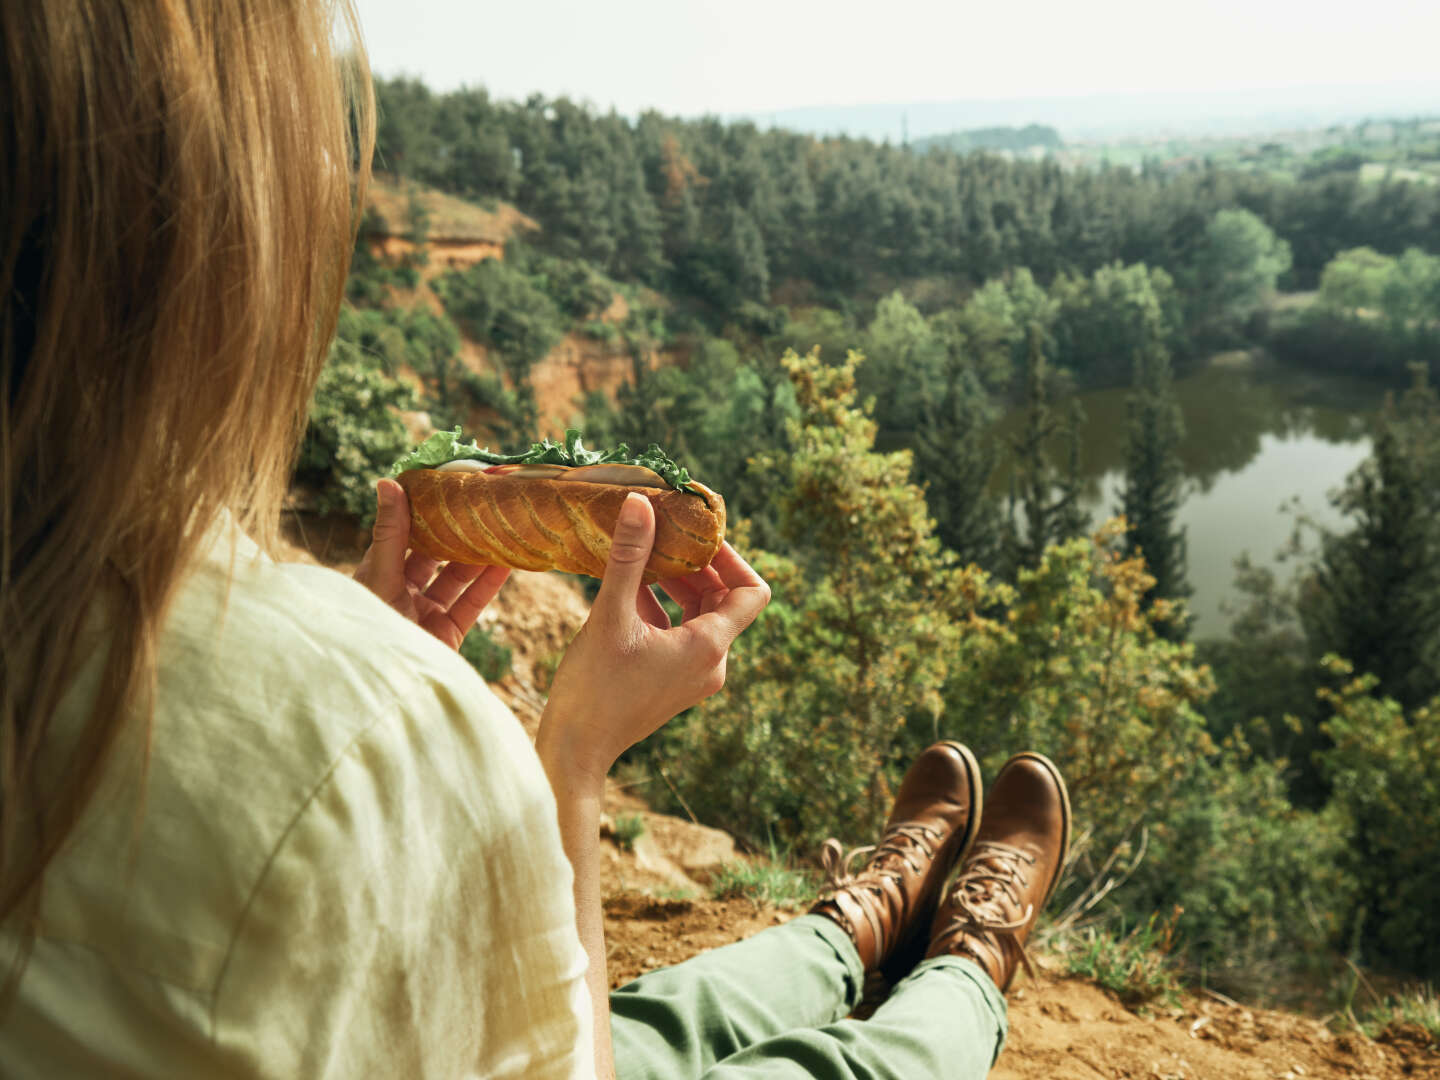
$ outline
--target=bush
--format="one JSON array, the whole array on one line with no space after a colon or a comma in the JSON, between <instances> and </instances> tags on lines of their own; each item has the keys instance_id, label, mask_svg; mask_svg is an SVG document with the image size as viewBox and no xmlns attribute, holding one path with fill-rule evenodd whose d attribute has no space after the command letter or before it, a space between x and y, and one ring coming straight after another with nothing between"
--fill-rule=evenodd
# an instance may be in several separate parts
<instances>
[{"instance_id":1,"label":"bush","mask_svg":"<svg viewBox=\"0 0 1440 1080\"><path fill-rule=\"evenodd\" d=\"M1163 818L1179 789L1214 749L1196 708L1214 689L1208 670L1195 664L1193 647L1159 638L1154 624L1169 617L1165 600L1146 610L1142 598L1152 582L1140 557L1125 557L1120 548L1125 523L1113 520L1092 538L1079 538L1047 549L1037 568L1020 570L1014 585L996 584L982 575L973 581L975 612L968 617L944 690L945 716L940 733L967 741L990 772L1018 749L1036 749L1053 758L1066 778L1077 815L1090 826L1106 852L1138 824Z\"/></svg>"},{"instance_id":2,"label":"bush","mask_svg":"<svg viewBox=\"0 0 1440 1080\"><path fill-rule=\"evenodd\" d=\"M374 486L410 444L396 411L415 407L411 388L386 373L380 360L343 336L336 338L317 385L297 467L297 479L318 489L318 509L323 513L337 510L354 515L367 525L374 515Z\"/></svg>"},{"instance_id":3,"label":"bush","mask_svg":"<svg viewBox=\"0 0 1440 1080\"><path fill-rule=\"evenodd\" d=\"M620 814L614 819L613 828L613 833L616 844L624 851L633 851L635 843L645 833L645 822L643 816L637 813Z\"/></svg>"},{"instance_id":4,"label":"bush","mask_svg":"<svg viewBox=\"0 0 1440 1080\"><path fill-rule=\"evenodd\" d=\"M467 269L450 271L435 280L433 286L448 312L473 339L498 352L511 379L517 383L524 380L531 366L545 356L564 334L568 321L554 301L523 272L492 258Z\"/></svg>"},{"instance_id":5,"label":"bush","mask_svg":"<svg viewBox=\"0 0 1440 1080\"><path fill-rule=\"evenodd\" d=\"M512 649L496 641L488 632L478 626L471 629L462 642L459 651L461 656L470 663L487 682L498 681L510 673L512 662Z\"/></svg>"},{"instance_id":6,"label":"bush","mask_svg":"<svg viewBox=\"0 0 1440 1080\"><path fill-rule=\"evenodd\" d=\"M346 297L351 303L367 308L383 308L390 296L390 290L396 288L413 289L421 282L418 267L428 262L428 254L423 246L397 260L376 255L372 248L389 230L389 225L376 209L368 208L357 233L346 285Z\"/></svg>"},{"instance_id":7,"label":"bush","mask_svg":"<svg viewBox=\"0 0 1440 1080\"><path fill-rule=\"evenodd\" d=\"M1333 675L1345 680L1338 689L1322 689L1322 697L1334 715L1322 726L1335 745L1321 755L1324 771L1333 786L1333 802L1344 813L1349 842L1343 863L1357 885L1356 904L1363 909L1360 938L1368 960L1431 979L1440 975L1440 941L1434 933L1435 912L1440 909L1440 861L1436 857L1436 838L1440 836L1440 698L1407 714L1394 700L1374 696L1375 679L1369 675L1353 678L1349 663L1330 656L1325 660Z\"/></svg>"},{"instance_id":8,"label":"bush","mask_svg":"<svg viewBox=\"0 0 1440 1080\"><path fill-rule=\"evenodd\" d=\"M1435 370L1440 369L1440 340L1427 341L1423 336L1396 336L1380 320L1345 317L1318 307L1312 307L1289 321L1274 320L1267 344L1278 359L1287 364L1317 370L1383 378L1397 382L1404 379L1409 365L1420 362Z\"/></svg>"},{"instance_id":9,"label":"bush","mask_svg":"<svg viewBox=\"0 0 1440 1080\"><path fill-rule=\"evenodd\" d=\"M583 260L562 258L537 252L513 242L506 249L506 263L527 276L535 286L550 297L571 321L586 320L603 312L611 303L617 290L614 283Z\"/></svg>"},{"instance_id":10,"label":"bush","mask_svg":"<svg viewBox=\"0 0 1440 1080\"><path fill-rule=\"evenodd\" d=\"M1190 974L1237 996L1263 997L1296 978L1310 974L1317 957L1340 940L1354 886L1340 866L1346 841L1341 814L1295 810L1288 801L1281 764L1254 759L1238 741L1201 766L1173 797L1172 806L1149 828L1147 853L1114 901L1132 922L1154 910L1184 909L1177 926Z\"/></svg>"}]
</instances>

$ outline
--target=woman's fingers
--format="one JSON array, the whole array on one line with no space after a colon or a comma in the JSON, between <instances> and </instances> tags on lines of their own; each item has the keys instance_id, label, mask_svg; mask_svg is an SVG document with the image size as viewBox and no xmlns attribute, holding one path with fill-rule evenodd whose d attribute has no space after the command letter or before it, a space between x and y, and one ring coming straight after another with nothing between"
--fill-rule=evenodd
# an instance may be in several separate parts
<instances>
[{"instance_id":1,"label":"woman's fingers","mask_svg":"<svg viewBox=\"0 0 1440 1080\"><path fill-rule=\"evenodd\" d=\"M712 562L711 567L723 584L725 588L712 590L702 598L702 616L714 615L723 620L728 640L732 640L751 624L769 602L771 593L769 586L752 567L747 564L727 542Z\"/></svg>"},{"instance_id":2,"label":"woman's fingers","mask_svg":"<svg viewBox=\"0 0 1440 1080\"><path fill-rule=\"evenodd\" d=\"M658 629L665 630L672 626L668 615L649 586L641 584L636 595L637 600L636 607L638 615L648 624Z\"/></svg>"},{"instance_id":3,"label":"woman's fingers","mask_svg":"<svg viewBox=\"0 0 1440 1080\"><path fill-rule=\"evenodd\" d=\"M683 621L688 621L701 613L703 590L709 587L709 580L706 576L711 571L707 569L679 578L669 579L659 582L661 589L682 609ZM713 579L718 583L718 577Z\"/></svg>"},{"instance_id":4,"label":"woman's fingers","mask_svg":"<svg viewBox=\"0 0 1440 1080\"><path fill-rule=\"evenodd\" d=\"M728 588L764 586L768 592L768 587L760 576L733 548L729 543L724 542L709 567Z\"/></svg>"},{"instance_id":5,"label":"woman's fingers","mask_svg":"<svg viewBox=\"0 0 1440 1080\"><path fill-rule=\"evenodd\" d=\"M470 565L452 562L448 564L436 575L427 587L413 581L417 586L423 588L425 596L443 608L449 609L463 592L482 574L486 567L478 565Z\"/></svg>"},{"instance_id":6,"label":"woman's fingers","mask_svg":"<svg viewBox=\"0 0 1440 1080\"><path fill-rule=\"evenodd\" d=\"M477 568L479 572L454 601L449 610L449 616L463 637L474 624L481 612L493 601L510 574L510 568L497 566Z\"/></svg>"},{"instance_id":7,"label":"woman's fingers","mask_svg":"<svg viewBox=\"0 0 1440 1080\"><path fill-rule=\"evenodd\" d=\"M372 533L372 540L353 576L387 603L393 606L404 599L406 588L405 572L410 523L408 501L403 489L395 481L387 479L377 483L377 511Z\"/></svg>"},{"instance_id":8,"label":"woman's fingers","mask_svg":"<svg viewBox=\"0 0 1440 1080\"><path fill-rule=\"evenodd\" d=\"M687 622L699 616L721 611L734 624L732 637L744 629L769 602L769 587L757 573L727 542L721 548L710 565L701 570L674 581L662 583L668 592L682 607ZM742 593L732 598L731 593Z\"/></svg>"},{"instance_id":9,"label":"woman's fingers","mask_svg":"<svg viewBox=\"0 0 1440 1080\"><path fill-rule=\"evenodd\" d=\"M404 569L405 580L410 585L419 590L425 590L432 580L439 564L438 560L423 554L417 550L412 550L406 559Z\"/></svg>"}]
</instances>

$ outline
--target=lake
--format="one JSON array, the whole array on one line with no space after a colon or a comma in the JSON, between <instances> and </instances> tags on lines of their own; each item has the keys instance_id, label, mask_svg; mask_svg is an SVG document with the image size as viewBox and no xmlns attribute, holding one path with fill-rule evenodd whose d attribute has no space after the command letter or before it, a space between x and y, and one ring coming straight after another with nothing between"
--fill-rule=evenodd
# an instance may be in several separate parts
<instances>
[{"instance_id":1,"label":"lake","mask_svg":"<svg viewBox=\"0 0 1440 1080\"><path fill-rule=\"evenodd\" d=\"M1339 527L1344 523L1327 498L1369 453L1368 422L1383 402L1385 389L1371 381L1286 369L1239 352L1216 357L1208 366L1174 383L1187 429L1180 451L1189 487L1178 518L1187 531L1193 638L1222 636L1230 624L1222 607L1237 598L1233 590L1234 560L1247 551L1256 562L1280 566L1274 556L1291 537L1298 511L1326 526ZM1080 394L1088 419L1081 438L1085 506L1095 523L1119 511L1127 424L1124 387ZM1002 437L1018 429L1022 415L1013 412L996 425ZM996 474L996 490L1008 490L1009 465L1003 458Z\"/></svg>"}]
</instances>

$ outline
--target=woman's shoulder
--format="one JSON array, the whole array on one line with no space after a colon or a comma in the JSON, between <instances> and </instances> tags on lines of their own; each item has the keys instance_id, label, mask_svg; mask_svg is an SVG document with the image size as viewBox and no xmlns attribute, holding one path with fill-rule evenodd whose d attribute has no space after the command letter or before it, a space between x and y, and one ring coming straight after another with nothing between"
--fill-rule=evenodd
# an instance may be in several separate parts
<instances>
[{"instance_id":1,"label":"woman's shoulder","mask_svg":"<svg viewBox=\"0 0 1440 1080\"><path fill-rule=\"evenodd\" d=\"M483 711L508 713L469 664L347 575L313 564L273 562L248 544L229 554L224 546L210 555L189 578L165 631L175 663L160 662L181 678L216 682L224 692L239 692L257 677L289 684L288 699L294 702L358 698L379 703L391 699L406 708L423 708L432 701L424 687L441 682ZM221 668L192 663L200 652L225 659Z\"/></svg>"},{"instance_id":2,"label":"woman's shoulder","mask_svg":"<svg viewBox=\"0 0 1440 1080\"><path fill-rule=\"evenodd\" d=\"M66 855L54 865L43 933L101 948L123 963L130 953L160 977L195 989L215 984L236 926L281 849L307 836L324 836L324 857L310 860L316 873L363 880L379 862L402 869L421 855L406 843L407 830L452 837L514 829L510 816L546 806L550 789L520 724L467 663L345 576L321 568L274 563L241 550L233 560L212 560L192 573L172 607L160 645L154 715L147 739L120 744L104 788Z\"/></svg>"},{"instance_id":3,"label":"woman's shoulder","mask_svg":"<svg viewBox=\"0 0 1440 1080\"><path fill-rule=\"evenodd\" d=\"M390 1046L452 1073L505 1033L474 1031L474 1013L488 992L479 980L503 954L547 974L545 1009L571 1030L585 960L574 933L569 870L561 848L550 789L520 724L465 662L347 578L319 567L280 565L245 553L197 569L175 601L161 646L155 714L144 755L121 748L118 768L48 876L38 942L20 994L58 1032L72 1023L61 999L29 994L36 987L104 982L128 988L104 998L113 1005L137 993L156 1032L197 1034L239 1057L280 1063L276 1075L311 1075L330 1044L315 1037L345 1020L356 1028L339 1041L359 1060ZM425 971L422 1020L397 1013L390 994L413 991L415 971Z\"/></svg>"}]
</instances>

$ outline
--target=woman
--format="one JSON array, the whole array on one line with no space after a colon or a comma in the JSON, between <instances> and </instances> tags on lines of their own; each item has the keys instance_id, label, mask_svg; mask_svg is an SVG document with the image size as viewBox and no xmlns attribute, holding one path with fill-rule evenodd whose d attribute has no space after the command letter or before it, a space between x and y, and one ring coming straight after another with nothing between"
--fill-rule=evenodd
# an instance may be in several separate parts
<instances>
[{"instance_id":1,"label":"woman","mask_svg":"<svg viewBox=\"0 0 1440 1080\"><path fill-rule=\"evenodd\" d=\"M728 546L708 570L665 586L686 616L673 628L640 577L655 527L645 499L626 504L601 592L558 671L535 746L454 649L505 578L497 569L442 567L407 553L408 513L399 486L382 482L376 537L354 582L324 570L269 560L285 485L338 309L372 144L373 106L362 52L336 50L335 18L359 41L350 0L59 0L0 6L0 379L0 844L0 1076L606 1076L613 1070L595 846L603 776L622 750L722 685L727 647L768 601L767 587ZM936 914L923 1010L890 1026L927 1051L943 1044L929 1010L947 1001L979 1017L977 1062L998 1048L997 996L1058 864L1000 850L1020 834L996 826L991 853L941 902L939 885L976 831L978 792L958 750L937 750L908 792L871 864L808 917L617 994L616 1035L624 1072L675 1075L678 1031L714 1027L706 1002L722 1001L745 1047L695 1033L688 1070L748 1049L773 1067L801 1060L766 1042L769 1029L794 1023L760 977L737 998L720 994L727 964L784 964L807 981L806 1023L825 1025L849 1012L865 968L896 961L894 942L920 942ZM840 1027L813 1035L833 1048L870 1038ZM1055 820L1030 830L1054 849Z\"/></svg>"}]
</instances>

